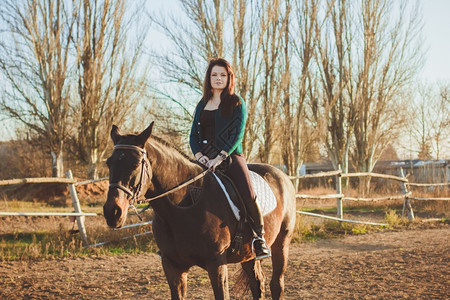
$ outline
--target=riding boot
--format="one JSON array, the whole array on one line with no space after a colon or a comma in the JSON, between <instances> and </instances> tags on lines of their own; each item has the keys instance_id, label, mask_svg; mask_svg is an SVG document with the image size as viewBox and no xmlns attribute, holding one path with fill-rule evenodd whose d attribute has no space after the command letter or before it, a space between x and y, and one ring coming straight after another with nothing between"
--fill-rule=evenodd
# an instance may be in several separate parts
<instances>
[{"instance_id":1,"label":"riding boot","mask_svg":"<svg viewBox=\"0 0 450 300\"><path fill-rule=\"evenodd\" d=\"M271 254L267 244L264 239L263 218L258 205L255 201L248 201L247 206L246 204L248 219L250 220L251 226L254 232L254 237L252 242L254 250L255 258L256 260L265 258L271 256Z\"/></svg>"}]
</instances>

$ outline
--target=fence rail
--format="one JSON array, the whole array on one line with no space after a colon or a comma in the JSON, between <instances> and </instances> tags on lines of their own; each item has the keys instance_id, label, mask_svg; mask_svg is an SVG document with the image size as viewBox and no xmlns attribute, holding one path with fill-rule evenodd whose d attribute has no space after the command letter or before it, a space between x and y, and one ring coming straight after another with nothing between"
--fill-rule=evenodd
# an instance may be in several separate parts
<instances>
[{"instance_id":1,"label":"fence rail","mask_svg":"<svg viewBox=\"0 0 450 300\"><path fill-rule=\"evenodd\" d=\"M428 187L441 186L445 186L450 185L450 182L446 182L448 183L407 183L407 185L411 186L424 187Z\"/></svg>"},{"instance_id":2,"label":"fence rail","mask_svg":"<svg viewBox=\"0 0 450 300\"><path fill-rule=\"evenodd\" d=\"M309 212L302 211L298 211L296 212L301 214L318 217L330 219L340 221L354 223L358 223L371 225L382 226L388 226L388 224L383 223L379 223L363 221L353 220L340 218L328 216L320 214L317 214Z\"/></svg>"},{"instance_id":3,"label":"fence rail","mask_svg":"<svg viewBox=\"0 0 450 300\"><path fill-rule=\"evenodd\" d=\"M313 174L304 175L296 176L289 176L290 179L299 179L312 178L327 177L336 176L342 174L342 171L340 170L335 170L337 171L321 172Z\"/></svg>"},{"instance_id":4,"label":"fence rail","mask_svg":"<svg viewBox=\"0 0 450 300\"><path fill-rule=\"evenodd\" d=\"M85 216L97 216L97 213L86 213L82 211L80 203L75 186L105 180L106 178L78 182L74 179L70 170L66 172L66 178L47 177L39 178L26 178L18 179L0 180L0 186L36 183L58 183L67 184L68 186L75 212L67 213L69 212L0 212L0 216L69 216L76 217L78 228L84 245L88 245L89 243L85 227L84 220Z\"/></svg>"},{"instance_id":5,"label":"fence rail","mask_svg":"<svg viewBox=\"0 0 450 300\"><path fill-rule=\"evenodd\" d=\"M18 179L0 180L0 186L11 185L23 184L36 183L62 183L67 184L76 183L76 180L68 178L50 177L45 177L41 178L26 178Z\"/></svg>"},{"instance_id":6,"label":"fence rail","mask_svg":"<svg viewBox=\"0 0 450 300\"><path fill-rule=\"evenodd\" d=\"M347 197L342 197L342 200L359 201L371 202L375 201L392 200L404 199L404 198L409 196L410 194L411 196L411 192L408 192L407 194L395 196L376 197L372 198L363 198L357 197L359 198Z\"/></svg>"},{"instance_id":7,"label":"fence rail","mask_svg":"<svg viewBox=\"0 0 450 300\"><path fill-rule=\"evenodd\" d=\"M342 194L335 194L317 195L297 194L296 197L296 198L307 199L316 199L320 200L324 199L341 198L345 196Z\"/></svg>"},{"instance_id":8,"label":"fence rail","mask_svg":"<svg viewBox=\"0 0 450 300\"><path fill-rule=\"evenodd\" d=\"M403 182L408 182L408 180L406 178L390 175L368 172L366 173L351 173L343 174L340 176L349 178L352 177L375 177L379 178L390 179Z\"/></svg>"},{"instance_id":9,"label":"fence rail","mask_svg":"<svg viewBox=\"0 0 450 300\"><path fill-rule=\"evenodd\" d=\"M0 212L0 216L73 216L77 217L84 216L97 216L97 214L95 213L73 213L53 212L55 213L49 212Z\"/></svg>"},{"instance_id":10,"label":"fence rail","mask_svg":"<svg viewBox=\"0 0 450 300\"><path fill-rule=\"evenodd\" d=\"M438 198L422 198L414 197L410 197L408 198L412 200L425 201L450 201L450 198L446 198L442 197Z\"/></svg>"},{"instance_id":11,"label":"fence rail","mask_svg":"<svg viewBox=\"0 0 450 300\"><path fill-rule=\"evenodd\" d=\"M85 185L86 184L98 182L107 180L110 178L106 177L104 177L102 178L97 179L82 181L73 183L75 184L75 186Z\"/></svg>"},{"instance_id":12,"label":"fence rail","mask_svg":"<svg viewBox=\"0 0 450 300\"><path fill-rule=\"evenodd\" d=\"M429 186L443 186L450 185L450 183L435 183L431 184L417 183L410 183L403 173L403 169L399 167L399 172L400 176L396 176L369 172L365 173L353 173L343 174L341 170L326 172L322 172L315 174L311 174L299 176L289 176L290 180L297 179L331 177L336 176L336 194L318 195L313 195L297 194L295 198L306 199L315 199L319 200L336 198L337 204L337 218L321 215L298 211L296 212L299 213L342 221L349 221L343 218L343 201L363 201L370 202L374 201L393 200L404 199L403 211L402 216L407 210L408 218L411 220L415 219L411 204L411 200L417 200L421 201L432 200L438 200L449 201L450 199L445 197L437 198L423 198L411 197L412 192L408 191L407 186L418 186L422 187ZM383 197L367 198L360 198L348 197L342 194L342 185L341 178L350 178L352 177L371 177L387 179L399 181L401 185L402 191L402 195L392 195ZM370 222L366 222L368 225Z\"/></svg>"}]
</instances>

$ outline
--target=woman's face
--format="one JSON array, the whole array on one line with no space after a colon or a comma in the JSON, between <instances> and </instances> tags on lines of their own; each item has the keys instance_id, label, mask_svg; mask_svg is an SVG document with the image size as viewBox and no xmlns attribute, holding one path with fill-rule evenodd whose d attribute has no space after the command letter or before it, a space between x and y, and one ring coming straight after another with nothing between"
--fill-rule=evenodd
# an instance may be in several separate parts
<instances>
[{"instance_id":1,"label":"woman's face","mask_svg":"<svg viewBox=\"0 0 450 300\"><path fill-rule=\"evenodd\" d=\"M211 73L211 77L210 79L212 88L216 90L222 90L226 88L228 80L228 73L225 67L219 66L220 65L216 65L212 68Z\"/></svg>"}]
</instances>

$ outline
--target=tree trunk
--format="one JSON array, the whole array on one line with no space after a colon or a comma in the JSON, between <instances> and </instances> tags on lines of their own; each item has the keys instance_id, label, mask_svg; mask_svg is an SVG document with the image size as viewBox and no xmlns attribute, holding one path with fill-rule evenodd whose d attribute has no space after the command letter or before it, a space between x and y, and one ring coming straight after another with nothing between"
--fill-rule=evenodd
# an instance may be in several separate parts
<instances>
[{"instance_id":1,"label":"tree trunk","mask_svg":"<svg viewBox=\"0 0 450 300\"><path fill-rule=\"evenodd\" d=\"M63 157L63 155L62 146L58 152L57 150L57 153L53 151L51 151L52 161L52 177L64 177Z\"/></svg>"},{"instance_id":2,"label":"tree trunk","mask_svg":"<svg viewBox=\"0 0 450 300\"><path fill-rule=\"evenodd\" d=\"M90 149L88 165L87 174L89 179L97 179L99 178L98 169L98 165L97 167L98 161L98 150L97 148L93 148L91 149Z\"/></svg>"}]
</instances>

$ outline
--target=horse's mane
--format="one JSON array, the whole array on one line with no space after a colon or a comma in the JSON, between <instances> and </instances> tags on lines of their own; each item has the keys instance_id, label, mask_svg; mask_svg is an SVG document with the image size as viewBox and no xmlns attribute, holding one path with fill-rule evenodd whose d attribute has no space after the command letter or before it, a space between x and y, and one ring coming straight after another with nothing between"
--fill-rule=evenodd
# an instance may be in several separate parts
<instances>
[{"instance_id":1,"label":"horse's mane","mask_svg":"<svg viewBox=\"0 0 450 300\"><path fill-rule=\"evenodd\" d=\"M168 150L173 150L174 153L179 155L185 159L191 162L196 163L196 160L194 160L188 155L183 151L171 143L160 137L152 134L149 141L146 142L152 144L154 143L151 142L155 141L156 141L157 144L163 148L170 149ZM130 138L133 144L138 135L138 133L133 133L131 134L126 134L121 137L125 139L125 141L126 141L130 142ZM150 140L154 141L150 142Z\"/></svg>"},{"instance_id":2,"label":"horse's mane","mask_svg":"<svg viewBox=\"0 0 450 300\"><path fill-rule=\"evenodd\" d=\"M194 160L183 151L174 145L165 140L160 137L153 135L152 134L151 139L152 139L163 146L173 150L175 151L186 159L190 161L191 162L195 162Z\"/></svg>"},{"instance_id":3,"label":"horse's mane","mask_svg":"<svg viewBox=\"0 0 450 300\"><path fill-rule=\"evenodd\" d=\"M163 181L167 186L161 189L164 190L178 185L183 181L200 173L201 169L198 162L192 159L178 148L160 137L152 135L150 140L146 143L151 145L156 151L153 156L156 160L163 159L166 163L156 163L151 167L155 170L154 174L158 174L158 186ZM193 204L199 196L202 189L193 185L189 185L187 191L183 192L180 197L171 199L177 206L188 206ZM169 163L174 164L172 168L166 166ZM191 197L186 197L185 195L189 195Z\"/></svg>"}]
</instances>

